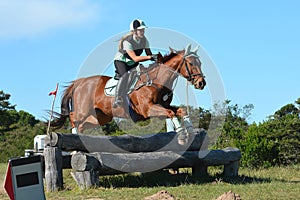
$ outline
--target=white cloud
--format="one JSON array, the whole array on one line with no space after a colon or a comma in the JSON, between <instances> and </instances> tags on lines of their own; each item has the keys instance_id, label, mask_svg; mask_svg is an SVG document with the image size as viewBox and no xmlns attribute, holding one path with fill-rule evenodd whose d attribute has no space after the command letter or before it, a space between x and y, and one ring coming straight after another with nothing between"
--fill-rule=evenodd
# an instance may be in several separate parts
<instances>
[{"instance_id":1,"label":"white cloud","mask_svg":"<svg viewBox=\"0 0 300 200\"><path fill-rule=\"evenodd\" d=\"M81 26L96 20L100 18L100 11L99 6L89 0L15 0L0 0L0 38L15 38L30 37L53 30L61 28Z\"/></svg>"}]
</instances>

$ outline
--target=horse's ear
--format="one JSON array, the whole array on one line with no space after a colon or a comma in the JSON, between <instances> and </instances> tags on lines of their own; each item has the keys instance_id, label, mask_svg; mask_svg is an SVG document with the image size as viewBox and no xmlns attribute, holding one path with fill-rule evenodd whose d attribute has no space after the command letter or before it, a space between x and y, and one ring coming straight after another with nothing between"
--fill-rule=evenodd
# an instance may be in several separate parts
<instances>
[{"instance_id":1,"label":"horse's ear","mask_svg":"<svg viewBox=\"0 0 300 200\"><path fill-rule=\"evenodd\" d=\"M189 55L191 52L191 44L190 45L189 43L185 49L185 56Z\"/></svg>"},{"instance_id":2,"label":"horse's ear","mask_svg":"<svg viewBox=\"0 0 300 200\"><path fill-rule=\"evenodd\" d=\"M163 63L163 57L161 53L159 52L158 51L157 58L157 63Z\"/></svg>"},{"instance_id":3,"label":"horse's ear","mask_svg":"<svg viewBox=\"0 0 300 200\"><path fill-rule=\"evenodd\" d=\"M199 45L197 45L191 52L195 53L196 55L197 53L197 52L199 49Z\"/></svg>"},{"instance_id":4,"label":"horse's ear","mask_svg":"<svg viewBox=\"0 0 300 200\"><path fill-rule=\"evenodd\" d=\"M177 51L176 50L170 47L169 48L171 53L175 53L176 55Z\"/></svg>"}]
</instances>

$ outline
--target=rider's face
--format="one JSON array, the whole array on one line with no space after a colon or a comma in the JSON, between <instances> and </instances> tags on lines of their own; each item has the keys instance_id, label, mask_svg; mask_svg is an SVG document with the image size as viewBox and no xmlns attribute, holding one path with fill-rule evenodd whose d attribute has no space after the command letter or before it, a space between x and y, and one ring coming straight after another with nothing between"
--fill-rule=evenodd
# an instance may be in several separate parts
<instances>
[{"instance_id":1,"label":"rider's face","mask_svg":"<svg viewBox=\"0 0 300 200\"><path fill-rule=\"evenodd\" d=\"M136 36L139 38L143 38L144 37L145 29L137 29L136 32Z\"/></svg>"}]
</instances>

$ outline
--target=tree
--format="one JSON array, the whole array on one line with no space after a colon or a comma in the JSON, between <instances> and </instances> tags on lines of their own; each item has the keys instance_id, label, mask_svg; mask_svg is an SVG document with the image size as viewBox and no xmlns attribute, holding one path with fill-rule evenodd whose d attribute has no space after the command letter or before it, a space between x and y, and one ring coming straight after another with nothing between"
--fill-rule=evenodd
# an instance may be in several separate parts
<instances>
[{"instance_id":1,"label":"tree","mask_svg":"<svg viewBox=\"0 0 300 200\"><path fill-rule=\"evenodd\" d=\"M11 95L9 94L4 93L1 89L0 91L0 112L2 109L2 111L4 110L15 109L15 105L11 105L9 101L8 101Z\"/></svg>"},{"instance_id":2,"label":"tree","mask_svg":"<svg viewBox=\"0 0 300 200\"><path fill-rule=\"evenodd\" d=\"M11 125L19 123L15 126L25 126L29 125L33 127L33 126L39 122L35 119L35 117L27 112L20 110L22 111L17 112L14 107L17 105L12 105L9 101L11 95L4 93L1 89L0 94L0 128L3 130L9 130Z\"/></svg>"},{"instance_id":3,"label":"tree","mask_svg":"<svg viewBox=\"0 0 300 200\"><path fill-rule=\"evenodd\" d=\"M15 105L11 105L9 101L9 97L12 95L4 93L1 89L0 94L0 128L4 129L5 130L9 128L9 126L15 122L14 118L11 117L11 114L14 114L15 110ZM14 112L11 112L12 111Z\"/></svg>"},{"instance_id":4,"label":"tree","mask_svg":"<svg viewBox=\"0 0 300 200\"><path fill-rule=\"evenodd\" d=\"M33 127L33 126L39 122L39 121L35 119L35 117L27 112L26 112L22 110L18 112L19 118L18 123L22 126L24 126L29 125Z\"/></svg>"},{"instance_id":5,"label":"tree","mask_svg":"<svg viewBox=\"0 0 300 200\"><path fill-rule=\"evenodd\" d=\"M197 110L199 114L198 119L199 117L199 127L204 129L207 130L208 130L210 124L211 118L212 117L210 111L201 107L200 106Z\"/></svg>"},{"instance_id":6,"label":"tree","mask_svg":"<svg viewBox=\"0 0 300 200\"><path fill-rule=\"evenodd\" d=\"M299 110L300 108L300 98L298 98L295 102L298 106Z\"/></svg>"},{"instance_id":7,"label":"tree","mask_svg":"<svg viewBox=\"0 0 300 200\"><path fill-rule=\"evenodd\" d=\"M259 125L253 124L247 130L244 135L244 139L239 141L239 143L237 143L237 147L241 150L243 154L242 161L242 165L253 167L267 167L277 165L286 165L295 164L299 163L300 145L300 126L299 109L297 109L295 105L291 104L287 104L274 113L273 118L270 118ZM299 98L296 102L299 102Z\"/></svg>"},{"instance_id":8,"label":"tree","mask_svg":"<svg viewBox=\"0 0 300 200\"><path fill-rule=\"evenodd\" d=\"M246 132L249 126L247 119L250 115L252 110L255 107L251 104L246 105L242 107L241 107L237 104L232 105L230 100L226 100L224 103L224 109L223 109L226 113L225 121L221 130L221 134L218 140L217 146L218 148L222 148L230 146L237 147L241 140L245 139L244 138L245 132Z\"/></svg>"},{"instance_id":9,"label":"tree","mask_svg":"<svg viewBox=\"0 0 300 200\"><path fill-rule=\"evenodd\" d=\"M276 118L280 118L287 115L297 115L299 113L299 109L297 109L295 105L290 103L291 104L288 104L279 109L279 110L275 112L274 117Z\"/></svg>"}]
</instances>

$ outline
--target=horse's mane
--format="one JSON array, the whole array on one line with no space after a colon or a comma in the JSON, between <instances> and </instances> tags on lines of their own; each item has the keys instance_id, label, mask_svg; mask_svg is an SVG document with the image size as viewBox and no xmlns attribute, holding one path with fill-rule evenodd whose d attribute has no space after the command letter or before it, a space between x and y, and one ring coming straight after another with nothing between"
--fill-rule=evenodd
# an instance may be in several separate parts
<instances>
[{"instance_id":1,"label":"horse's mane","mask_svg":"<svg viewBox=\"0 0 300 200\"><path fill-rule=\"evenodd\" d=\"M176 53L172 51L171 52L164 55L160 60L160 62L164 64L164 63L168 61L180 53L181 53L180 51L176 52ZM157 66L161 63L154 62L154 63L149 64L149 68L152 68Z\"/></svg>"},{"instance_id":2,"label":"horse's mane","mask_svg":"<svg viewBox=\"0 0 300 200\"><path fill-rule=\"evenodd\" d=\"M177 51L176 53L172 51L170 53L166 54L162 57L161 62L164 63L168 61L174 57L175 56L181 53L181 51Z\"/></svg>"},{"instance_id":3,"label":"horse's mane","mask_svg":"<svg viewBox=\"0 0 300 200\"><path fill-rule=\"evenodd\" d=\"M163 63L167 62L168 61L173 58L173 57L177 55L177 54L173 52L169 52L171 53L166 54L162 57L160 61Z\"/></svg>"},{"instance_id":4,"label":"horse's mane","mask_svg":"<svg viewBox=\"0 0 300 200\"><path fill-rule=\"evenodd\" d=\"M160 63L164 64L165 63L174 57L182 52L183 51L179 51L175 52L171 51L171 52L164 55L159 61L159 63L155 62L148 65L150 66L147 68L151 69L155 67L159 66Z\"/></svg>"}]
</instances>

